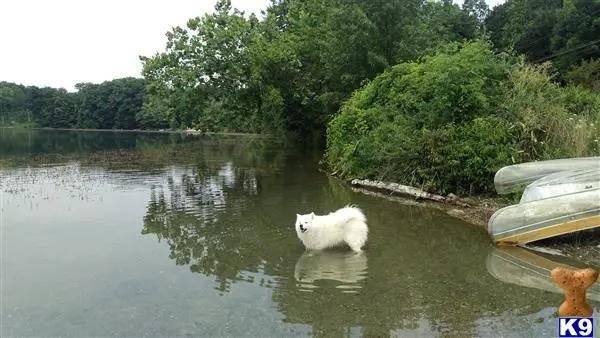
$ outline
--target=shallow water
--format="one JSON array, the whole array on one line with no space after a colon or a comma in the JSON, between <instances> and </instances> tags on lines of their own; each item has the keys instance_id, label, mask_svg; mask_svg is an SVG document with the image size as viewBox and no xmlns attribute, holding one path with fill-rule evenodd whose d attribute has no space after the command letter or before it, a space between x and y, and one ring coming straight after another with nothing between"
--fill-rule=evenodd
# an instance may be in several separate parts
<instances>
[{"instance_id":1,"label":"shallow water","mask_svg":"<svg viewBox=\"0 0 600 338\"><path fill-rule=\"evenodd\" d=\"M557 336L555 310L562 301L562 294L502 281L490 274L488 258L495 251L484 231L438 211L381 199L355 191L317 171L318 152L300 150L271 141L252 138L183 137L169 134L91 132L23 131L0 129L2 307L0 336L312 336L403 336ZM369 219L370 231L368 244L362 256L351 253L345 248L309 253L299 244L292 226L297 212L325 213L349 203L360 205Z\"/></svg>"}]
</instances>

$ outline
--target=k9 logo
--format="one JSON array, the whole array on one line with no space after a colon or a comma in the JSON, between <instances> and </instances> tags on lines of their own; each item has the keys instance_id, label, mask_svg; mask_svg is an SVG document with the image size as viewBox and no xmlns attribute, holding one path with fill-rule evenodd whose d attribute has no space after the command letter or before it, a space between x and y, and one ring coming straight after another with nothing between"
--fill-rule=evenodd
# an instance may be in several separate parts
<instances>
[{"instance_id":1,"label":"k9 logo","mask_svg":"<svg viewBox=\"0 0 600 338\"><path fill-rule=\"evenodd\" d=\"M592 317L587 318L565 317L559 317L558 334L558 338L569 337L594 337L594 318Z\"/></svg>"}]
</instances>

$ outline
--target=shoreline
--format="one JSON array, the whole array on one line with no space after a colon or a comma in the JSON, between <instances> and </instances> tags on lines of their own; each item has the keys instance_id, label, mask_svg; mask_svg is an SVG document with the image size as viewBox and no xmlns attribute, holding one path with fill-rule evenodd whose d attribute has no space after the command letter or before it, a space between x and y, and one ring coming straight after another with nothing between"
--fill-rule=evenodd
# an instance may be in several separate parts
<instances>
[{"instance_id":1,"label":"shoreline","mask_svg":"<svg viewBox=\"0 0 600 338\"><path fill-rule=\"evenodd\" d=\"M258 137L266 137L270 135L264 134L233 132L210 132L191 129L174 130L172 129L108 129L64 128L36 127L0 126L0 129L6 128L7 129L16 129L39 130L66 131L74 131L97 132L127 132L146 133L169 134L178 134L201 135L212 135L235 136Z\"/></svg>"},{"instance_id":2,"label":"shoreline","mask_svg":"<svg viewBox=\"0 0 600 338\"><path fill-rule=\"evenodd\" d=\"M499 209L512 204L509 199L500 197L459 197L452 194L444 196L428 193L417 188L392 182L353 179L348 182L354 192L355 191L405 204L420 205L444 211L451 216L458 218L472 225L476 226L487 233L487 226L489 218Z\"/></svg>"},{"instance_id":3,"label":"shoreline","mask_svg":"<svg viewBox=\"0 0 600 338\"><path fill-rule=\"evenodd\" d=\"M475 226L487 234L487 228L488 222L493 213L504 207L514 204L510 199L502 197L460 197L452 195L442 196L425 192L417 188L398 184L393 182L387 182L353 179L347 182L353 191L405 204L418 205L443 211L447 214ZM529 243L525 246L534 251L533 247L548 249L561 255L580 262L586 265L600 269L600 229L593 229ZM490 237L490 244L493 245Z\"/></svg>"}]
</instances>

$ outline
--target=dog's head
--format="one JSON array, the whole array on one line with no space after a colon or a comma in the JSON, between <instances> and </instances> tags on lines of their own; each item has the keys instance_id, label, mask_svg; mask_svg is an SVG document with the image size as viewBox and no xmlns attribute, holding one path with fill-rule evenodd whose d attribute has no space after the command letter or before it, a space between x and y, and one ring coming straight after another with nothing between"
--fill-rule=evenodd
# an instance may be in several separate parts
<instances>
[{"instance_id":1,"label":"dog's head","mask_svg":"<svg viewBox=\"0 0 600 338\"><path fill-rule=\"evenodd\" d=\"M299 231L303 233L307 231L310 227L311 223L315 216L314 211L309 214L300 215L302 214L296 214L296 221L295 226L297 231Z\"/></svg>"}]
</instances>

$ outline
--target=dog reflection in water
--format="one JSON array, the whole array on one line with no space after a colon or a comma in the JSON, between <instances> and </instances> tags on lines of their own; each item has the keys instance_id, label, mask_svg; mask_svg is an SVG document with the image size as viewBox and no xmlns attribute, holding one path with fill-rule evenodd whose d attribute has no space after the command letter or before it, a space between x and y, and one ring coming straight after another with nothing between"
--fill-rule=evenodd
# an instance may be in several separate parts
<instances>
[{"instance_id":1,"label":"dog reflection in water","mask_svg":"<svg viewBox=\"0 0 600 338\"><path fill-rule=\"evenodd\" d=\"M294 275L300 289L306 291L316 288L315 281L332 280L342 283L335 286L343 292L356 293L360 287L359 282L365 279L367 274L367 256L365 251L358 253L350 251L316 250L310 250L301 255L295 266L295 270Z\"/></svg>"}]
</instances>

